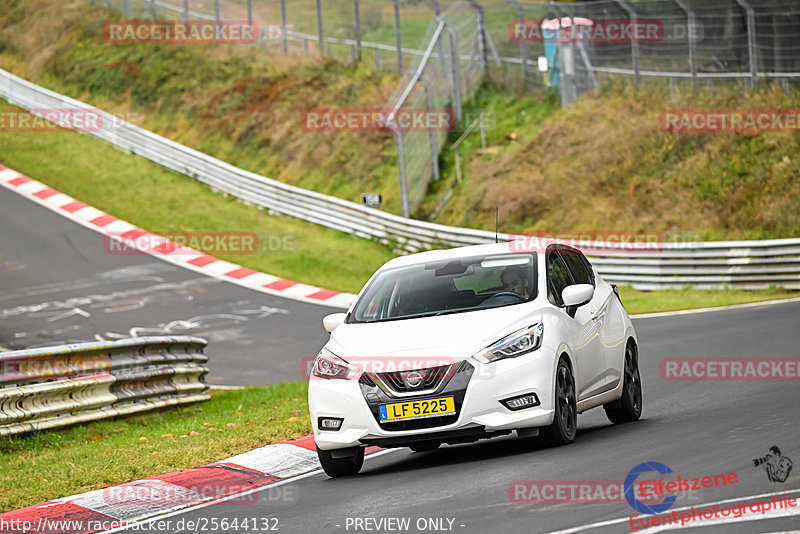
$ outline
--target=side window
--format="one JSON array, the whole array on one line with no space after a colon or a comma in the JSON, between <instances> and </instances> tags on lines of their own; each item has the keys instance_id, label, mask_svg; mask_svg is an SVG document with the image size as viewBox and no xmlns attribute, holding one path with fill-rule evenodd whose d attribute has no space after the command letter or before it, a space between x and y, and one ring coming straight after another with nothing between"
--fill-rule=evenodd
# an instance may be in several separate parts
<instances>
[{"instance_id":1,"label":"side window","mask_svg":"<svg viewBox=\"0 0 800 534\"><path fill-rule=\"evenodd\" d=\"M567 266L571 274L575 284L589 284L594 285L594 277L588 262L585 258L578 250L567 247L562 247L559 251Z\"/></svg>"},{"instance_id":2,"label":"side window","mask_svg":"<svg viewBox=\"0 0 800 534\"><path fill-rule=\"evenodd\" d=\"M561 296L563 289L573 283L569 273L560 253L554 248L548 248L546 255L547 276L548 288L548 298L551 303L557 306L563 306L563 301Z\"/></svg>"}]
</instances>

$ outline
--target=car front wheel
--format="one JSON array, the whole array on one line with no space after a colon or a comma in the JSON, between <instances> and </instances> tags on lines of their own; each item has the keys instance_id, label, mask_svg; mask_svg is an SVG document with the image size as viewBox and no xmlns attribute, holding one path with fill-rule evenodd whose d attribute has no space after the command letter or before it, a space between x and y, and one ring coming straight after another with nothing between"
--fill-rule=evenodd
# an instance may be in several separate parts
<instances>
[{"instance_id":1,"label":"car front wheel","mask_svg":"<svg viewBox=\"0 0 800 534\"><path fill-rule=\"evenodd\" d=\"M317 449L318 458L324 471L328 476L333 478L345 476L352 476L357 474L363 465L365 451L364 447L356 447L352 454L344 457L334 457L334 451ZM337 456L341 454L342 451L338 451Z\"/></svg>"},{"instance_id":2,"label":"car front wheel","mask_svg":"<svg viewBox=\"0 0 800 534\"><path fill-rule=\"evenodd\" d=\"M542 436L546 443L552 445L562 445L571 443L575 438L577 427L577 413L574 380L569 367L564 359L560 359L556 371L555 394L555 411L553 423L543 429Z\"/></svg>"}]
</instances>

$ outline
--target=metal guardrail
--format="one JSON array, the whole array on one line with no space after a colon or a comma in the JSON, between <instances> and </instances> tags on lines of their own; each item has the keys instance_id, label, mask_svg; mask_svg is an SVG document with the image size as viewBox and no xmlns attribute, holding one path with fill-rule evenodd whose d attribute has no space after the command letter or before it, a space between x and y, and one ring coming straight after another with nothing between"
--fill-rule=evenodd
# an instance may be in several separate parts
<instances>
[{"instance_id":1,"label":"metal guardrail","mask_svg":"<svg viewBox=\"0 0 800 534\"><path fill-rule=\"evenodd\" d=\"M242 200L277 212L365 238L373 239L408 252L429 249L495 242L495 232L454 227L404 218L340 199L286 184L239 168L150 132L91 106L34 84L0 69L0 96L40 116L53 109L84 109L101 115L102 128L85 132L104 140L125 151L139 155L168 168L200 180L214 189L228 193ZM696 242L664 243L660 251L602 254L588 254L602 276L609 281L646 289L681 287L691 284L700 289L727 285L748 289L757 289L773 285L800 289L800 239L776 239L764 241ZM509 234L498 234L501 242L515 239Z\"/></svg>"},{"instance_id":2,"label":"metal guardrail","mask_svg":"<svg viewBox=\"0 0 800 534\"><path fill-rule=\"evenodd\" d=\"M0 353L0 436L43 430L210 399L204 381L208 368L204 365L209 358L202 353L207 341L189 336L131 338L109 343L82 343Z\"/></svg>"}]
</instances>

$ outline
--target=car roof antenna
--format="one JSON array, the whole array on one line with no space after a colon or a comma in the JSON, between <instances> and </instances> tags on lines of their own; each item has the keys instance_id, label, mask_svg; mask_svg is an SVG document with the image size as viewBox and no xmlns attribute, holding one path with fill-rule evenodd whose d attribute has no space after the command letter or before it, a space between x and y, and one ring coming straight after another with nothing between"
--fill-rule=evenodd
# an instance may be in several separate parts
<instances>
[{"instance_id":1,"label":"car roof antenna","mask_svg":"<svg viewBox=\"0 0 800 534\"><path fill-rule=\"evenodd\" d=\"M496 226L496 230L495 234L496 239L496 243L499 243L498 234L498 216L499 206L496 206L495 220Z\"/></svg>"}]
</instances>

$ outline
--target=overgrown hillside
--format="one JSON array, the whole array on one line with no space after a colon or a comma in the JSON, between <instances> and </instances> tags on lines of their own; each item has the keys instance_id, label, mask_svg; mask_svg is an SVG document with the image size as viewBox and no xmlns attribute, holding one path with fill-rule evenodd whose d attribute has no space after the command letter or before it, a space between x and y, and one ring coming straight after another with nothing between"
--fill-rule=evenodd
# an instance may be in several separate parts
<instances>
[{"instance_id":1,"label":"overgrown hillside","mask_svg":"<svg viewBox=\"0 0 800 534\"><path fill-rule=\"evenodd\" d=\"M463 180L457 184L453 154L448 144L441 153L442 180L433 184L416 217L428 219L451 188L452 196L432 220L440 223L494 229L494 207L500 205L501 231L619 229L689 234L698 239L786 237L800 235L800 159L798 134L666 134L660 130L659 115L663 109L753 109L800 108L800 98L766 86L749 95L735 87L673 94L649 87L639 91L620 86L582 97L571 107L561 111L553 94L520 95L488 85L465 107L489 110L486 150L480 149L480 135L473 133L461 148ZM58 91L130 117L142 126L249 170L294 184L359 202L362 192L382 192L386 211L400 212L394 141L389 133L316 133L301 128L301 114L308 108L375 108L384 105L399 82L395 73L375 72L368 66L353 68L315 58L275 56L244 46L111 45L103 40L103 22L120 15L82 3L66 3L61 0L5 0L0 11L0 67ZM461 132L451 135L451 144Z\"/></svg>"}]
</instances>

